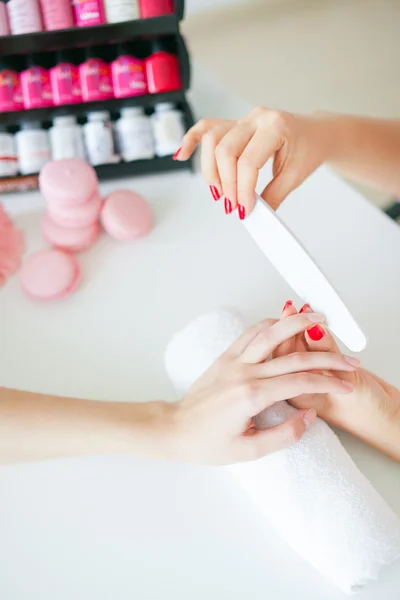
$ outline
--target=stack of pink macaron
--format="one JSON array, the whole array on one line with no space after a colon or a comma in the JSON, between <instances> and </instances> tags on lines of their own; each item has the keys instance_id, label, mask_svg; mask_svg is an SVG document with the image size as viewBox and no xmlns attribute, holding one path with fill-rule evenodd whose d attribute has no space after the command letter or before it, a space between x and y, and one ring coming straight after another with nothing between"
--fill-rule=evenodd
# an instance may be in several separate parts
<instances>
[{"instance_id":1,"label":"stack of pink macaron","mask_svg":"<svg viewBox=\"0 0 400 600\"><path fill-rule=\"evenodd\" d=\"M13 275L20 267L22 260L22 256L25 250L24 235L22 231L16 229L12 221L6 213L1 204L0 205L0 288L4 285L9 276Z\"/></svg>"},{"instance_id":2,"label":"stack of pink macaron","mask_svg":"<svg viewBox=\"0 0 400 600\"><path fill-rule=\"evenodd\" d=\"M47 242L56 248L73 251L79 251L89 248L96 240L100 231L99 219L102 203L99 193L97 176L93 168L87 163L80 159L66 159L47 163L40 173L39 182L40 189L46 201L47 210L43 218L42 227L43 236Z\"/></svg>"}]
</instances>

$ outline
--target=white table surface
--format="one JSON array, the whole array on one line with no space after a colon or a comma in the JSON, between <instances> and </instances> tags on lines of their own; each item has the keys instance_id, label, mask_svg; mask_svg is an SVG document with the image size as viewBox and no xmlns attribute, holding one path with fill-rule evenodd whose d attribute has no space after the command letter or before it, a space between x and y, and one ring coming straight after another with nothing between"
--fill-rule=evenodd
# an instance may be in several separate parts
<instances>
[{"instance_id":1,"label":"white table surface","mask_svg":"<svg viewBox=\"0 0 400 600\"><path fill-rule=\"evenodd\" d=\"M0 468L0 597L5 600L155 600L251 599L255 600L335 600L343 596L286 546L224 469L194 467L125 458L79 458ZM0 293L0 379L1 385L81 397L132 401L174 397L163 367L163 351L171 335L198 314L221 305L238 306L253 320L279 313L285 301L294 296L258 250L234 214L226 218L221 204L215 204L200 176L184 173L116 182L102 186L105 192L120 185L138 190L151 202L158 223L149 238L130 244L120 244L105 237L81 257L85 282L73 298L55 304L39 304L26 299L14 277ZM369 336L369 344L362 356L363 364L400 386L400 279L397 266L400 255L400 228L327 170L321 169L285 202L281 215L319 262ZM400 467L348 436L340 435L348 451L392 507L400 516ZM214 80L196 69L193 101L197 115L234 117L246 113L251 108L219 87ZM42 201L37 193L4 198L6 206L17 215L16 222L26 230L29 251L43 247L39 226ZM381 581L371 585L359 596L365 600L398 600L400 565L390 567Z\"/></svg>"}]
</instances>

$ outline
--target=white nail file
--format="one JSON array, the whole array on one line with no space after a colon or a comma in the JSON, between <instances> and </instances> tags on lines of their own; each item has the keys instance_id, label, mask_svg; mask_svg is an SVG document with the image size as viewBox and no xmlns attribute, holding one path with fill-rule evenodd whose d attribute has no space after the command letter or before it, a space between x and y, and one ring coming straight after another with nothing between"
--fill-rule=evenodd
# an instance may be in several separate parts
<instances>
[{"instance_id":1,"label":"white nail file","mask_svg":"<svg viewBox=\"0 0 400 600\"><path fill-rule=\"evenodd\" d=\"M319 312L325 316L327 325L334 334L353 352L360 352L366 347L366 337L346 306L320 269L304 248L277 215L261 198L257 196L255 208L243 223L251 236L268 259L285 280L304 301L310 304L315 312Z\"/></svg>"}]
</instances>

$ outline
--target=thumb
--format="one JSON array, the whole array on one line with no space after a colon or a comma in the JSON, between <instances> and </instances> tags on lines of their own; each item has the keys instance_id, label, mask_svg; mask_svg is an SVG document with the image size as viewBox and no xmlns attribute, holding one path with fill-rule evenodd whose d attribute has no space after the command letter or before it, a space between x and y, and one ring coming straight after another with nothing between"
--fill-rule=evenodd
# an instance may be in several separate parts
<instances>
[{"instance_id":1,"label":"thumb","mask_svg":"<svg viewBox=\"0 0 400 600\"><path fill-rule=\"evenodd\" d=\"M245 448L245 457L240 460L255 460L263 457L271 453L282 449L292 445L299 441L310 427L311 428L317 417L316 411L312 409L303 409L295 412L281 424L271 428L263 430L253 430L249 436L245 436L242 440Z\"/></svg>"},{"instance_id":2,"label":"thumb","mask_svg":"<svg viewBox=\"0 0 400 600\"><path fill-rule=\"evenodd\" d=\"M331 352L340 353L340 350L329 330L322 324L318 324L311 327L305 331L305 340L307 345L310 350L314 350L322 352ZM309 304L305 304L300 310L301 313L309 313L314 311Z\"/></svg>"}]
</instances>

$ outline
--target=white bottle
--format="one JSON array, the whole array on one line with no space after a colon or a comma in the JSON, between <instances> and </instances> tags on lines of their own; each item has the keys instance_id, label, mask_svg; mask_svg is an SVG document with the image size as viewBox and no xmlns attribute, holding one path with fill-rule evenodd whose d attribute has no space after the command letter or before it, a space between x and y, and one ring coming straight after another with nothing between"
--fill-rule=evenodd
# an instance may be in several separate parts
<instances>
[{"instance_id":1,"label":"white bottle","mask_svg":"<svg viewBox=\"0 0 400 600\"><path fill-rule=\"evenodd\" d=\"M39 0L10 0L7 4L8 15L10 27L12 34L24 34L42 31L41 10L40 12Z\"/></svg>"},{"instance_id":2,"label":"white bottle","mask_svg":"<svg viewBox=\"0 0 400 600\"><path fill-rule=\"evenodd\" d=\"M149 118L141 107L130 107L121 109L121 118L116 122L115 127L116 137L119 151L123 160L127 162L138 160L153 158L155 153L151 123Z\"/></svg>"},{"instance_id":3,"label":"white bottle","mask_svg":"<svg viewBox=\"0 0 400 600\"><path fill-rule=\"evenodd\" d=\"M121 159L115 153L112 129L110 121L110 113L106 111L95 111L87 114L88 122L83 127L84 141L87 159L92 166L117 162Z\"/></svg>"},{"instance_id":4,"label":"white bottle","mask_svg":"<svg viewBox=\"0 0 400 600\"><path fill-rule=\"evenodd\" d=\"M48 132L42 128L39 122L26 122L21 125L21 130L16 133L15 137L18 160L18 169L21 175L34 174L39 173L41 169L47 162L51 160L51 152Z\"/></svg>"},{"instance_id":5,"label":"white bottle","mask_svg":"<svg viewBox=\"0 0 400 600\"><path fill-rule=\"evenodd\" d=\"M72 158L79 158L84 159L85 155L83 142L83 138L81 126L77 123L77 119L73 116L59 116L54 118L53 122L53 126L49 131L52 156L52 160L58 160Z\"/></svg>"},{"instance_id":6,"label":"white bottle","mask_svg":"<svg viewBox=\"0 0 400 600\"><path fill-rule=\"evenodd\" d=\"M5 128L1 129L0 127L0 177L8 177L17 175L18 171L18 164L15 146L14 137L11 133L7 132Z\"/></svg>"},{"instance_id":7,"label":"white bottle","mask_svg":"<svg viewBox=\"0 0 400 600\"><path fill-rule=\"evenodd\" d=\"M137 0L105 0L104 4L106 16L107 23L114 23L127 21L139 18L139 8Z\"/></svg>"},{"instance_id":8,"label":"white bottle","mask_svg":"<svg viewBox=\"0 0 400 600\"><path fill-rule=\"evenodd\" d=\"M155 112L151 117L152 124L155 143L155 147L156 155L160 157L164 156L173 155L181 145L182 139L185 133L183 114L180 110L176 109L173 104L167 103L161 103L155 106Z\"/></svg>"}]
</instances>

